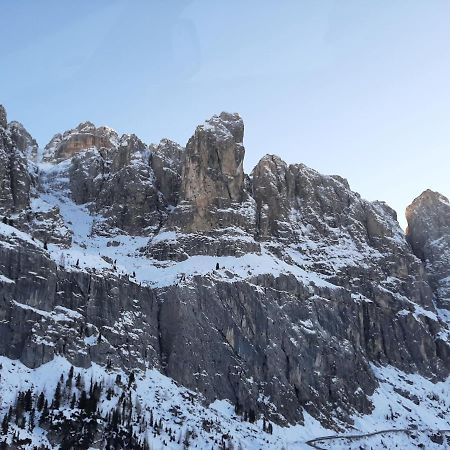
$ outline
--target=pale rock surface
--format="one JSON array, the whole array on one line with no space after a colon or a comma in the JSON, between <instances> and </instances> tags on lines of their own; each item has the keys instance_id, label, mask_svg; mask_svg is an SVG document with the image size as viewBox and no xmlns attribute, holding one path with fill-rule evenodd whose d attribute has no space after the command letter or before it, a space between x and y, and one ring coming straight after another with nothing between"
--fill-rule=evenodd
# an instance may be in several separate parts
<instances>
[{"instance_id":1,"label":"pale rock surface","mask_svg":"<svg viewBox=\"0 0 450 450\"><path fill-rule=\"evenodd\" d=\"M191 223L183 225L192 231L200 231L212 229L219 221L215 213L217 209L227 207L235 203L240 203L244 198L244 174L243 170L244 148L242 143L244 126L241 118L236 114L223 113L213 117L202 125L198 126L193 137L189 140L186 149L182 178L181 195L180 200L186 203L193 209Z\"/></svg>"}]
</instances>

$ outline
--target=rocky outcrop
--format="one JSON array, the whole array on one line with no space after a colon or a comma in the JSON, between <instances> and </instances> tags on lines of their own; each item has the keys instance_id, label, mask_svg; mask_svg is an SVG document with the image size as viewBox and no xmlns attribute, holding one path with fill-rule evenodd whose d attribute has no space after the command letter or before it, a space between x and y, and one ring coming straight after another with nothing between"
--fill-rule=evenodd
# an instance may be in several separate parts
<instances>
[{"instance_id":1,"label":"rocky outcrop","mask_svg":"<svg viewBox=\"0 0 450 450\"><path fill-rule=\"evenodd\" d=\"M149 164L149 153L146 145L134 135L125 135L120 138L117 146L106 154L97 149L86 150L72 157L69 169L70 191L75 202L79 204L87 203L92 211L106 218L106 222L98 223L104 232L112 231L116 228L135 234L147 234L151 231L159 228L165 204L164 200L155 187L153 172Z\"/></svg>"},{"instance_id":2,"label":"rocky outcrop","mask_svg":"<svg viewBox=\"0 0 450 450\"><path fill-rule=\"evenodd\" d=\"M96 223L96 232L103 234L111 234L123 232L141 235L148 235L157 231L166 219L171 205L177 201L179 194L182 150L173 143L165 141L151 151L136 135L124 135L119 138L115 132L107 127L96 127L88 121L67 132L55 136L45 149L44 160L60 166L57 177L52 177L46 181L53 187L58 183L59 189L68 190L76 204L86 204L92 212L104 218ZM68 184L59 185L67 177Z\"/></svg>"},{"instance_id":3,"label":"rocky outcrop","mask_svg":"<svg viewBox=\"0 0 450 450\"><path fill-rule=\"evenodd\" d=\"M255 228L255 203L248 190L249 186L243 171L244 148L242 143L244 130L243 122L238 114L223 113L213 117L198 127L188 143L184 154L181 178L181 189L177 206L171 213L161 231L177 231L178 237L175 246L173 240L158 239L149 243L146 252L149 256L159 259L185 259L190 255L207 255L236 256L260 250L259 245L252 239Z\"/></svg>"},{"instance_id":4,"label":"rocky outcrop","mask_svg":"<svg viewBox=\"0 0 450 450\"><path fill-rule=\"evenodd\" d=\"M118 136L115 131L107 127L96 127L92 122L85 122L78 125L75 129L69 130L61 134L56 134L45 148L43 156L44 161L53 162L59 162L68 158L84 150L94 148L104 152L114 147L117 142Z\"/></svg>"},{"instance_id":5,"label":"rocky outcrop","mask_svg":"<svg viewBox=\"0 0 450 450\"><path fill-rule=\"evenodd\" d=\"M163 139L159 144L150 146L151 164L156 180L156 188L162 193L168 204L175 205L178 203L181 189L181 176L184 159L184 148L178 144L167 139Z\"/></svg>"},{"instance_id":6,"label":"rocky outcrop","mask_svg":"<svg viewBox=\"0 0 450 450\"><path fill-rule=\"evenodd\" d=\"M361 199L357 193L351 191L348 182L343 177L322 175L302 164L288 165L278 157L273 155L265 155L252 172L253 192L258 208L258 231L261 238L271 238L276 235L279 239L292 241L308 234L305 225L313 227L317 235L333 235L340 229L350 233L355 240L375 243L376 237L401 233L398 226L390 222L396 222L395 211L382 207L380 203L372 204ZM391 216L388 223L376 215L377 208L383 215ZM379 210L380 206L384 211Z\"/></svg>"},{"instance_id":7,"label":"rocky outcrop","mask_svg":"<svg viewBox=\"0 0 450 450\"><path fill-rule=\"evenodd\" d=\"M434 289L437 299L442 307L450 309L450 202L446 197L436 192L430 190L426 190L410 204L406 210L406 216L408 224L406 235L414 252L425 264L429 276L430 282Z\"/></svg>"},{"instance_id":8,"label":"rocky outcrop","mask_svg":"<svg viewBox=\"0 0 450 450\"><path fill-rule=\"evenodd\" d=\"M288 165L276 156L266 156L258 164L252 174L253 193L257 206L258 235L260 239L284 243L276 251L282 258L320 273L333 283L353 290L368 298L379 298L382 304L387 296L394 305L399 293L428 308L432 308L432 293L425 279L422 266L411 252L393 210L383 203L365 201L356 193L351 191L347 181L337 176L325 176L301 164Z\"/></svg>"},{"instance_id":9,"label":"rocky outcrop","mask_svg":"<svg viewBox=\"0 0 450 450\"><path fill-rule=\"evenodd\" d=\"M37 162L38 146L37 142L24 127L22 124L16 121L11 121L8 126L12 139L15 143L18 150L24 154L27 158L33 162Z\"/></svg>"},{"instance_id":10,"label":"rocky outcrop","mask_svg":"<svg viewBox=\"0 0 450 450\"><path fill-rule=\"evenodd\" d=\"M66 272L61 262L55 263L38 242L22 240L20 236L6 236L2 233L2 244L0 248L0 269L8 281L0 280L2 296L0 311L0 336L4 338L0 344L0 353L14 359L20 358L28 367L37 367L59 355L65 355L75 366L88 367L94 360L103 365L110 364L120 367L143 368L148 364L158 367L158 340L156 304L151 291L123 278L79 271Z\"/></svg>"},{"instance_id":11,"label":"rocky outcrop","mask_svg":"<svg viewBox=\"0 0 450 450\"><path fill-rule=\"evenodd\" d=\"M244 174L243 170L244 148L242 143L244 126L241 118L236 114L222 113L220 116L215 116L197 128L194 135L187 144L182 176L181 194L180 199L183 203L183 207L189 206L192 210L188 219L190 223L183 224L184 229L192 231L199 231L210 230L218 224L217 209L229 207L233 203L241 203L244 198Z\"/></svg>"},{"instance_id":12,"label":"rocky outcrop","mask_svg":"<svg viewBox=\"0 0 450 450\"><path fill-rule=\"evenodd\" d=\"M288 173L288 165L276 155L267 155L261 159L251 173L253 193L257 207L257 224L258 236L261 238L269 238L273 236L281 237L284 234L290 234L289 215L291 208L289 203L292 198L292 192L288 193L288 185L287 181Z\"/></svg>"},{"instance_id":13,"label":"rocky outcrop","mask_svg":"<svg viewBox=\"0 0 450 450\"><path fill-rule=\"evenodd\" d=\"M5 109L0 106L1 123L7 125L0 128L0 215L4 216L19 229L46 243L52 242L67 246L71 244L71 234L61 216L58 208L48 208L37 198L42 190L41 181L36 164L38 149L37 143L19 121L7 123Z\"/></svg>"},{"instance_id":14,"label":"rocky outcrop","mask_svg":"<svg viewBox=\"0 0 450 450\"><path fill-rule=\"evenodd\" d=\"M24 129L21 125L14 122L8 126L6 112L4 107L0 105L0 214L8 216L12 214L18 214L29 208L30 204L30 192L34 182L32 171L29 167L27 158L28 152L34 152L30 149L30 145L34 145L31 137Z\"/></svg>"},{"instance_id":15,"label":"rocky outcrop","mask_svg":"<svg viewBox=\"0 0 450 450\"><path fill-rule=\"evenodd\" d=\"M65 222L58 206L50 207L47 205L36 202L32 206L32 211L28 213L28 221L25 228L32 236L34 238L39 240L43 243L53 243L65 248L69 248L72 243L73 232L72 231Z\"/></svg>"}]
</instances>

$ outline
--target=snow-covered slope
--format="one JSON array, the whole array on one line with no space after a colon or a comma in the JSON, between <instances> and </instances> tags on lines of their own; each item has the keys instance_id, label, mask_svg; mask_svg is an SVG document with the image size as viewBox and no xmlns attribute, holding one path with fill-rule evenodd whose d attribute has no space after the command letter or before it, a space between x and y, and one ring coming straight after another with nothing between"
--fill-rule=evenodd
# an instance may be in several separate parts
<instances>
[{"instance_id":1,"label":"snow-covered slope","mask_svg":"<svg viewBox=\"0 0 450 450\"><path fill-rule=\"evenodd\" d=\"M80 420L93 419L102 437L97 444L104 445L112 414L119 410L121 417L117 435L121 426L126 430L132 428L135 439L131 442L147 443L153 449L181 449L189 446L204 450L216 448L271 449L305 450L315 445L328 449L342 449L359 448L363 445L379 448L422 448L433 449L444 448L450 428L450 380L435 384L417 375L408 375L390 367L374 367L381 384L372 397L376 409L369 416L354 416L354 426L338 438L321 440L323 436L331 437L335 434L307 414L303 425L284 427L258 419L253 424L236 415L233 405L224 400L217 400L205 408L200 394L186 389L152 368L134 375L132 381L126 373L94 364L88 369L72 368L69 362L60 356L32 371L20 362L0 356L0 380L2 384L0 403L0 418L6 416L10 405L16 405L20 392L32 391L31 407L25 407L19 415L23 420L18 420L15 412L6 432L1 439L11 445L15 439L29 442L23 448L46 446L53 449L59 448L48 440L58 426L66 431L66 442L85 436L76 426ZM88 397L96 382L100 386L96 412L86 412L86 407L79 404L84 390ZM49 406L48 417L38 405L41 392ZM377 436L345 439L345 436L365 435L379 431ZM58 382L60 388L59 405L54 405Z\"/></svg>"},{"instance_id":2,"label":"snow-covered slope","mask_svg":"<svg viewBox=\"0 0 450 450\"><path fill-rule=\"evenodd\" d=\"M380 448L419 448L422 443L427 449L444 448L439 438L439 430L450 430L450 380L434 384L420 376L405 374L391 367L374 367L381 384L372 397L376 409L368 416L356 416L354 426L346 433L351 436L386 430L415 430L409 433L387 431L372 437L345 440L342 433L340 439L320 440L320 436L330 436L334 435L307 414L303 425L283 427L260 419L251 424L235 414L234 407L227 401L215 401L207 407L203 406L201 396L180 386L154 369L149 369L130 378L124 372L110 369L94 364L88 369L75 369L70 376L71 365L63 357L58 357L34 370L29 369L20 362L0 357L0 379L3 386L0 407L0 418L8 413L9 406L17 404L18 392L32 391L32 404L30 410L25 409L20 416L25 421L12 420L4 438L10 445L14 434L16 439L31 442L23 448L43 445L53 449L59 448L49 441L48 434L59 425L67 431L66 439L77 435L75 425L84 414L86 420L93 417L99 430L106 429L113 411L126 412L126 419L122 422L124 430L132 427L137 442L147 442L152 449L186 449L187 443L194 448L207 450L223 446L255 450L263 448L272 449L307 449L312 447L306 442L315 439L314 444L324 448L339 449L359 448L362 444ZM86 413L79 401L83 391L89 393L95 383L101 386L96 413ZM41 391L49 405L49 418L42 419L43 412L37 406ZM52 407L58 382L61 390L59 404ZM30 415L34 416L34 425L30 425ZM405 383L410 387L404 390Z\"/></svg>"}]
</instances>

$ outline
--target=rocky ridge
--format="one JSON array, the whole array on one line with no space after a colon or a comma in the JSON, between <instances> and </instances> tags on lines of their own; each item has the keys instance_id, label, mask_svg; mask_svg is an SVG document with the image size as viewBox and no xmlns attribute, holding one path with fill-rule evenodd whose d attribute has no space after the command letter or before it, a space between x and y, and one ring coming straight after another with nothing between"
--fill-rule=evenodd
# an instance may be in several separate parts
<instances>
[{"instance_id":1,"label":"rocky ridge","mask_svg":"<svg viewBox=\"0 0 450 450\"><path fill-rule=\"evenodd\" d=\"M288 165L273 154L263 157L249 176L243 173L243 120L236 114L221 113L199 126L185 148L165 139L157 145L147 145L134 135L119 136L113 130L87 122L54 137L46 147L42 163L34 164L34 142L22 126L8 124L4 110L0 108L0 156L2 160L0 213L8 219L0 230L1 312L0 329L0 354L35 368L61 355L77 367L88 367L94 363L127 371L152 367L203 396L205 403L227 398L241 415L249 410L282 424L301 422L307 413L334 430L352 422L355 413L369 414L374 408L371 398L380 383L372 366L391 366L439 381L449 376L450 366L447 316L440 311L447 295L449 229L448 200L428 190L407 209L409 226L406 238L399 226L394 211L382 202L365 202L340 176L325 176L301 164Z\"/></svg>"}]
</instances>

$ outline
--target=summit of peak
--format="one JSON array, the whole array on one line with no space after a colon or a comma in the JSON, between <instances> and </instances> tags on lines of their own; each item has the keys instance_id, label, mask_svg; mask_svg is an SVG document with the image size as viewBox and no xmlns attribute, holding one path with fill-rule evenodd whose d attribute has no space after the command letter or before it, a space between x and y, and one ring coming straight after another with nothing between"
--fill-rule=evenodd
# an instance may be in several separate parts
<instances>
[{"instance_id":1,"label":"summit of peak","mask_svg":"<svg viewBox=\"0 0 450 450\"><path fill-rule=\"evenodd\" d=\"M261 165L274 164L280 166L287 166L287 163L279 156L275 154L266 154L257 162L257 167Z\"/></svg>"},{"instance_id":2,"label":"summit of peak","mask_svg":"<svg viewBox=\"0 0 450 450\"><path fill-rule=\"evenodd\" d=\"M448 198L438 192L427 189L412 202L406 209L406 217L408 224L406 232L406 236L415 254L426 263L427 267L432 269L432 275L430 279L436 290L438 299L446 297L450 294L450 290L445 280L450 276L450 269L448 263L450 256L449 250L450 246L450 204Z\"/></svg>"},{"instance_id":3,"label":"summit of peak","mask_svg":"<svg viewBox=\"0 0 450 450\"><path fill-rule=\"evenodd\" d=\"M74 128L66 131L63 134L57 133L46 146L44 152L44 160L49 161L58 162L69 158L75 154L90 148L105 148L109 149L118 145L119 138L117 132L111 128L106 126L102 126L96 127L91 121L84 121Z\"/></svg>"},{"instance_id":4,"label":"summit of peak","mask_svg":"<svg viewBox=\"0 0 450 450\"><path fill-rule=\"evenodd\" d=\"M225 138L230 137L237 143L242 143L244 134L244 125L243 120L238 113L233 113L223 112L218 115L214 115L199 127L205 131L210 132Z\"/></svg>"},{"instance_id":5,"label":"summit of peak","mask_svg":"<svg viewBox=\"0 0 450 450\"><path fill-rule=\"evenodd\" d=\"M434 191L430 189L427 189L421 193L418 197L416 197L408 208L413 207L413 208L423 203L428 204L432 203L437 202L449 203L449 199L447 197L440 193L436 191Z\"/></svg>"},{"instance_id":6,"label":"summit of peak","mask_svg":"<svg viewBox=\"0 0 450 450\"><path fill-rule=\"evenodd\" d=\"M408 227L410 230L413 222L417 222L417 220L428 220L430 217L438 215L440 218L442 215L442 210L448 210L450 213L450 206L449 199L441 193L429 189L427 189L414 199L410 205L406 208L405 215L408 222Z\"/></svg>"}]
</instances>

